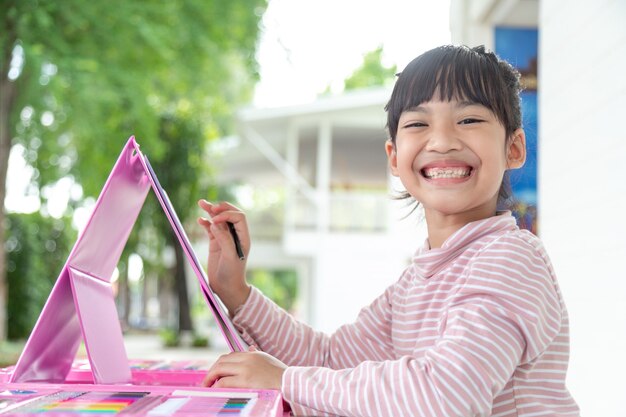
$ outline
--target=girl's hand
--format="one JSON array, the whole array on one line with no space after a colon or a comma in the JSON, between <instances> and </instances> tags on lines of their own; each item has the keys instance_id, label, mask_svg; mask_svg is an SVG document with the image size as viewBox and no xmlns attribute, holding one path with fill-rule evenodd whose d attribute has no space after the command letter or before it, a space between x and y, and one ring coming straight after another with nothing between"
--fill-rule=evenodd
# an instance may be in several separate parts
<instances>
[{"instance_id":1,"label":"girl's hand","mask_svg":"<svg viewBox=\"0 0 626 417\"><path fill-rule=\"evenodd\" d=\"M236 309L246 301L250 291L250 287L247 283L245 277L246 260L250 249L250 238L244 212L229 203L224 202L217 204L212 204L205 200L199 200L198 205L207 212L208 217L199 217L198 222L206 230L209 238L208 276L210 288L217 294L227 307L232 316ZM232 223L239 239L244 256L243 260L239 259L233 237L229 230L227 222Z\"/></svg>"},{"instance_id":2,"label":"girl's hand","mask_svg":"<svg viewBox=\"0 0 626 417\"><path fill-rule=\"evenodd\" d=\"M287 366L277 359L266 353L257 350L251 347L249 352L235 352L224 355L219 358L209 370L202 384L204 387L229 388L268 389L275 389L280 390L282 386L282 377Z\"/></svg>"}]
</instances>

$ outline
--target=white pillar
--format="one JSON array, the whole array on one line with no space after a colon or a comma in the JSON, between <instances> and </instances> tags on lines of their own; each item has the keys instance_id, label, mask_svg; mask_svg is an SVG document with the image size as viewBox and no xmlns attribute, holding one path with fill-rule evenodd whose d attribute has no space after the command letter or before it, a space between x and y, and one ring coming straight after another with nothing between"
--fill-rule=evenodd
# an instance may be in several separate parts
<instances>
[{"instance_id":1,"label":"white pillar","mask_svg":"<svg viewBox=\"0 0 626 417\"><path fill-rule=\"evenodd\" d=\"M295 215L298 200L302 198L302 195L298 192L299 188L295 176L286 176L286 180L285 213L284 231L286 232L294 229L296 220ZM291 121L288 126L287 130L286 153L286 162L298 173L298 168L299 160L298 156L299 152L299 127L295 122ZM287 234L283 233L283 237Z\"/></svg>"},{"instance_id":2,"label":"white pillar","mask_svg":"<svg viewBox=\"0 0 626 417\"><path fill-rule=\"evenodd\" d=\"M317 154L316 178L317 212L317 230L323 234L329 230L330 206L330 181L332 154L332 126L330 120L324 119L319 123Z\"/></svg>"}]
</instances>

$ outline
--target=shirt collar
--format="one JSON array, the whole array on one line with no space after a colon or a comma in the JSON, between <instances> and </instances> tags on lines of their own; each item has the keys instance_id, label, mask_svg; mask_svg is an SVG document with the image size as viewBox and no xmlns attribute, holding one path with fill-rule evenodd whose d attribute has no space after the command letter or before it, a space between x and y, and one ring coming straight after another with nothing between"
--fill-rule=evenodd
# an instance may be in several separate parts
<instances>
[{"instance_id":1,"label":"shirt collar","mask_svg":"<svg viewBox=\"0 0 626 417\"><path fill-rule=\"evenodd\" d=\"M428 279L440 271L452 261L458 257L470 244L488 235L496 233L500 234L506 231L517 229L516 221L509 210L491 217L466 224L446 239L440 248L431 249L427 238L425 243L416 253L413 258L413 268L417 278Z\"/></svg>"}]
</instances>

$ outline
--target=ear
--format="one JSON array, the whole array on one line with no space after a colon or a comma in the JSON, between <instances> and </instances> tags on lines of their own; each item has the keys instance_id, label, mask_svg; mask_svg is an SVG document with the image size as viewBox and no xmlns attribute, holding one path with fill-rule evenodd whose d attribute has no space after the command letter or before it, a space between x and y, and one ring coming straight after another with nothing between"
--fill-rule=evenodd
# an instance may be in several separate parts
<instances>
[{"instance_id":1,"label":"ear","mask_svg":"<svg viewBox=\"0 0 626 417\"><path fill-rule=\"evenodd\" d=\"M389 165L392 175L398 177L397 160L397 156L395 144L391 140L387 140L385 144L385 148L389 163Z\"/></svg>"},{"instance_id":2,"label":"ear","mask_svg":"<svg viewBox=\"0 0 626 417\"><path fill-rule=\"evenodd\" d=\"M512 136L509 142L507 152L507 163L508 169L514 169L521 168L524 164L526 160L526 144L525 133L523 129L519 128L513 132Z\"/></svg>"}]
</instances>

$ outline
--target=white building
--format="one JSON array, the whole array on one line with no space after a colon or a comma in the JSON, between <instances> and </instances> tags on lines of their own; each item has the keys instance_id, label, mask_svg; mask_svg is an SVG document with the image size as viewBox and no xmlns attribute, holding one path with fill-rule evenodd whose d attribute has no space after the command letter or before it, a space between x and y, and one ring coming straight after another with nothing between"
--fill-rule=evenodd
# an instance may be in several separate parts
<instances>
[{"instance_id":1,"label":"white building","mask_svg":"<svg viewBox=\"0 0 626 417\"><path fill-rule=\"evenodd\" d=\"M299 316L317 329L331 331L344 323L353 321L360 310L397 279L417 246L425 237L415 217L401 219L409 211L392 198L384 145L387 137L385 105L391 93L391 88L380 88L321 98L309 104L282 108L242 110L238 116L239 137L230 139L233 143L219 168L219 180L231 184L242 183L261 192L283 191L284 199L263 208L257 207L247 212L253 239L252 251L248 261L249 268L294 269L298 272L300 288Z\"/></svg>"},{"instance_id":2,"label":"white building","mask_svg":"<svg viewBox=\"0 0 626 417\"><path fill-rule=\"evenodd\" d=\"M539 111L538 152L539 234L546 246L554 264L569 312L571 327L571 356L568 385L581 408L582 416L624 417L626 408L626 384L622 381L626 370L626 263L622 260L626 254L626 175L622 167L626 156L626 138L622 121L626 111L626 0L601 0L593 2L579 2L563 0L452 0L451 5L451 25L453 42L494 46L494 28L498 26L519 26L539 29L538 85Z\"/></svg>"}]
</instances>

